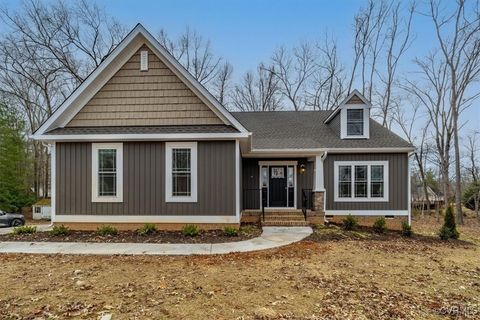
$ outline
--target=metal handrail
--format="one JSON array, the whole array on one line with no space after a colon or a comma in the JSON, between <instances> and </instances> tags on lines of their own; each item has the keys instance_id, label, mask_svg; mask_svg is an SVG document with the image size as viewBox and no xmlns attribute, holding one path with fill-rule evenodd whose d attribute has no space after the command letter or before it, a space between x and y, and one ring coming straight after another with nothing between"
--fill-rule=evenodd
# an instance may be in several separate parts
<instances>
[{"instance_id":1,"label":"metal handrail","mask_svg":"<svg viewBox=\"0 0 480 320\"><path fill-rule=\"evenodd\" d=\"M265 208L267 205L267 188L243 188L243 209L255 209L259 208L254 204L256 203L260 207L262 215L262 221L266 220L265 219ZM256 207L252 207L252 205L255 206Z\"/></svg>"},{"instance_id":2,"label":"metal handrail","mask_svg":"<svg viewBox=\"0 0 480 320\"><path fill-rule=\"evenodd\" d=\"M307 219L307 210L310 209L311 209L311 203L312 189L302 189L302 212L304 216L305 222Z\"/></svg>"}]
</instances>

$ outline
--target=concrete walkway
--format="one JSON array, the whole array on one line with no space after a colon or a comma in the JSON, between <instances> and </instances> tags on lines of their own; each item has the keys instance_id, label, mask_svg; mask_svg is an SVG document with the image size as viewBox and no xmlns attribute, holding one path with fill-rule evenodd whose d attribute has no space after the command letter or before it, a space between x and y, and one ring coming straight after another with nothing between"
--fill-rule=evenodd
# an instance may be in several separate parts
<instances>
[{"instance_id":1,"label":"concrete walkway","mask_svg":"<svg viewBox=\"0 0 480 320\"><path fill-rule=\"evenodd\" d=\"M246 252L276 248L300 241L312 233L311 227L263 227L263 231L260 237L255 238L248 240L236 242L212 244L163 244L141 243L96 243L72 242L0 242L0 253L18 253L41 254L76 254L109 255L194 255L221 254L237 252Z\"/></svg>"}]
</instances>

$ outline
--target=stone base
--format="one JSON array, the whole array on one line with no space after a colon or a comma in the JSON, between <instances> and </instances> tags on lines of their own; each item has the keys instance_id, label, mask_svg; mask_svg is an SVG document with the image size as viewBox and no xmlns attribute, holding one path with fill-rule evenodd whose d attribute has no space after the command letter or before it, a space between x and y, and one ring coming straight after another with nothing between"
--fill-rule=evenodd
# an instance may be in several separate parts
<instances>
[{"instance_id":1,"label":"stone base","mask_svg":"<svg viewBox=\"0 0 480 320\"><path fill-rule=\"evenodd\" d=\"M116 228L117 230L124 231L136 230L141 228L146 224L140 223L77 223L67 223L57 222L53 225L64 225L72 230L87 231L95 231L99 227L104 225L108 225ZM221 230L227 226L231 226L239 229L240 224L232 223L219 224L213 223L214 224L204 223L191 223L197 226L202 230ZM177 231L182 230L183 227L190 223L153 223L159 231L160 230Z\"/></svg>"},{"instance_id":2,"label":"stone base","mask_svg":"<svg viewBox=\"0 0 480 320\"><path fill-rule=\"evenodd\" d=\"M314 191L312 197L313 197L312 202L312 211L321 212L323 213L324 208L324 204L325 192L323 191Z\"/></svg>"},{"instance_id":3,"label":"stone base","mask_svg":"<svg viewBox=\"0 0 480 320\"><path fill-rule=\"evenodd\" d=\"M392 218L385 218L386 224L387 229L396 230L401 230L403 221L408 221L408 216L395 216ZM372 227L376 219L382 216L355 216L359 225L363 226ZM342 216L338 215L338 216L327 217L326 220L333 223L338 224L342 224L343 220L348 216L343 214Z\"/></svg>"}]
</instances>

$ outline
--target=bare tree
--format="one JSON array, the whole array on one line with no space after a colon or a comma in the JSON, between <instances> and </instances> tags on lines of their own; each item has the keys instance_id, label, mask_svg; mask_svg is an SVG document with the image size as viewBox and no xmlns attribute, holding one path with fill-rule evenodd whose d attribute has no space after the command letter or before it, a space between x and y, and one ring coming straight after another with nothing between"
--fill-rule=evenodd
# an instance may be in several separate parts
<instances>
[{"instance_id":1,"label":"bare tree","mask_svg":"<svg viewBox=\"0 0 480 320\"><path fill-rule=\"evenodd\" d=\"M471 199L474 203L474 209L477 219L480 219L480 168L479 159L480 147L478 144L478 140L479 132L473 132L472 134L468 135L466 149L469 162L469 165L467 165L467 170L471 176L472 186L474 190Z\"/></svg>"},{"instance_id":2,"label":"bare tree","mask_svg":"<svg viewBox=\"0 0 480 320\"><path fill-rule=\"evenodd\" d=\"M220 67L216 77L212 83L212 87L214 94L217 99L221 104L226 106L228 105L227 100L230 90L230 83L233 71L232 65L225 61Z\"/></svg>"},{"instance_id":3,"label":"bare tree","mask_svg":"<svg viewBox=\"0 0 480 320\"><path fill-rule=\"evenodd\" d=\"M235 86L232 95L232 105L234 109L241 111L274 111L280 109L281 94L280 94L279 89L278 78L270 71L273 67L265 67L265 65L261 63L258 67L256 73L248 72L246 73L240 83Z\"/></svg>"},{"instance_id":4,"label":"bare tree","mask_svg":"<svg viewBox=\"0 0 480 320\"><path fill-rule=\"evenodd\" d=\"M453 123L452 112L447 103L448 77L443 59L435 53L433 53L422 59L418 58L414 59L418 69L419 81L413 81L408 79L404 79L405 85L402 86L412 97L417 102L423 107L429 119L433 132L431 133L435 146L436 161L439 165L441 175L442 189L446 204L450 196L450 167L451 163L450 159L453 130Z\"/></svg>"},{"instance_id":5,"label":"bare tree","mask_svg":"<svg viewBox=\"0 0 480 320\"><path fill-rule=\"evenodd\" d=\"M463 224L462 204L461 199L462 195L459 130L460 130L459 119L461 113L480 93L475 93L469 96L469 89L480 77L480 19L479 2L476 0L472 6L466 7L466 0L457 0L453 12L447 13L443 13L440 1L430 0L429 5L429 16L433 23L436 36L440 51L443 56L448 74L449 102L452 114L453 126L453 134L455 161L455 200L456 216L458 224Z\"/></svg>"},{"instance_id":6,"label":"bare tree","mask_svg":"<svg viewBox=\"0 0 480 320\"><path fill-rule=\"evenodd\" d=\"M305 42L298 46L293 48L291 54L285 47L281 47L276 50L272 57L272 69L269 71L278 79L279 89L281 93L296 111L304 109L307 104L307 89L308 83L314 73L317 66L315 62L316 58L315 48L310 44Z\"/></svg>"},{"instance_id":7,"label":"bare tree","mask_svg":"<svg viewBox=\"0 0 480 320\"><path fill-rule=\"evenodd\" d=\"M184 68L192 74L194 78L204 85L211 89L208 85L216 78L220 68L222 60L222 58L215 56L212 51L210 41L205 39L195 31L190 30L190 28L187 28L184 33L179 36L176 40L170 38L166 31L162 29L159 33L157 38L162 46L174 57L182 64Z\"/></svg>"}]
</instances>

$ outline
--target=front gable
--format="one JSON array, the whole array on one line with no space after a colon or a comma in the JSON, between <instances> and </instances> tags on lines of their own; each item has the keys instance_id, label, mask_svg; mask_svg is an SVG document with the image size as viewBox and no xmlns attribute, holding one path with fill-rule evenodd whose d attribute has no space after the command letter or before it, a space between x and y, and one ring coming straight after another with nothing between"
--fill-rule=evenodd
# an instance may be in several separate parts
<instances>
[{"instance_id":1,"label":"front gable","mask_svg":"<svg viewBox=\"0 0 480 320\"><path fill-rule=\"evenodd\" d=\"M31 137L38 140L53 140L46 134L57 129L101 127L158 126L190 126L221 125L233 128L243 136L248 136L248 131L173 57L159 43L142 25L138 24L119 44L114 50L40 127ZM148 52L148 70L140 70L140 54L143 50Z\"/></svg>"},{"instance_id":2,"label":"front gable","mask_svg":"<svg viewBox=\"0 0 480 320\"><path fill-rule=\"evenodd\" d=\"M126 126L151 126L174 125L207 125L224 123L208 106L169 69L147 45L143 44L131 57L68 123L66 127ZM141 52L147 52L147 70L141 70L140 59Z\"/></svg>"}]
</instances>

